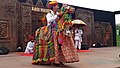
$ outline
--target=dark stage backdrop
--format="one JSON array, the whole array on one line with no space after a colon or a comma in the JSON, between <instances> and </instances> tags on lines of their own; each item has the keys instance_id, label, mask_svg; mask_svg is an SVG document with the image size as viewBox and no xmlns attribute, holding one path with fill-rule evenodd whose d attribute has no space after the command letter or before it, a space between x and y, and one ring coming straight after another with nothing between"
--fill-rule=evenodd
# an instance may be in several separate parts
<instances>
[{"instance_id":1,"label":"dark stage backdrop","mask_svg":"<svg viewBox=\"0 0 120 68\"><path fill-rule=\"evenodd\" d=\"M113 37L113 46L116 46L116 31L115 18L115 13L114 12L106 11L98 10L86 8L74 6L76 9L78 8L91 11L92 13L93 11L94 17L94 21L108 22L110 23L112 27ZM74 17L75 17L74 13L73 16Z\"/></svg>"}]
</instances>

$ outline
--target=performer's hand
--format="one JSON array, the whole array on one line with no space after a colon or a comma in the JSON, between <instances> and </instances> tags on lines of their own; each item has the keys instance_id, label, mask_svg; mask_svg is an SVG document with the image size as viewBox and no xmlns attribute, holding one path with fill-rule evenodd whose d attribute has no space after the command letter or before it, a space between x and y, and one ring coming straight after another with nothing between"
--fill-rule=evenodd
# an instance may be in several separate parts
<instances>
[{"instance_id":1,"label":"performer's hand","mask_svg":"<svg viewBox=\"0 0 120 68\"><path fill-rule=\"evenodd\" d=\"M62 15L69 12L69 10L64 11L66 12L61 12L57 15L59 16L63 16Z\"/></svg>"},{"instance_id":2,"label":"performer's hand","mask_svg":"<svg viewBox=\"0 0 120 68\"><path fill-rule=\"evenodd\" d=\"M64 13L62 12L61 12L57 15L60 16Z\"/></svg>"},{"instance_id":3,"label":"performer's hand","mask_svg":"<svg viewBox=\"0 0 120 68\"><path fill-rule=\"evenodd\" d=\"M64 2L62 8L69 5L66 4Z\"/></svg>"}]
</instances>

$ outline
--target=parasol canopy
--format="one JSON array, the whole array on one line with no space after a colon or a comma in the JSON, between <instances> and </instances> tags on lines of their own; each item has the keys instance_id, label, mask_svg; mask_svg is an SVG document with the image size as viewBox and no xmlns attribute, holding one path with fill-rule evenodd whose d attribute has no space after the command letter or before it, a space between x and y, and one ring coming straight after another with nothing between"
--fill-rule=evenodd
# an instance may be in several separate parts
<instances>
[{"instance_id":1,"label":"parasol canopy","mask_svg":"<svg viewBox=\"0 0 120 68\"><path fill-rule=\"evenodd\" d=\"M86 26L87 24L81 20L73 20L72 23L74 25L81 25Z\"/></svg>"}]
</instances>

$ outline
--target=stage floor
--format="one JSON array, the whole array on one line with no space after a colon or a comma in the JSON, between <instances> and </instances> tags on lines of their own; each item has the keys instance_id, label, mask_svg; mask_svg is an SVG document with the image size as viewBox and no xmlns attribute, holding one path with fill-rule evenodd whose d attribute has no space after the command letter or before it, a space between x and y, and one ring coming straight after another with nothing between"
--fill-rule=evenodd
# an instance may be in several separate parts
<instances>
[{"instance_id":1,"label":"stage floor","mask_svg":"<svg viewBox=\"0 0 120 68\"><path fill-rule=\"evenodd\" d=\"M80 61L75 63L66 63L64 67L53 66L47 65L32 65L31 62L32 56L22 56L15 52L10 53L6 55L0 55L0 68L120 68L120 58L118 56L120 53L120 47L106 47L102 48L89 48L91 49L88 49L92 51L84 52L77 52L79 53Z\"/></svg>"}]
</instances>

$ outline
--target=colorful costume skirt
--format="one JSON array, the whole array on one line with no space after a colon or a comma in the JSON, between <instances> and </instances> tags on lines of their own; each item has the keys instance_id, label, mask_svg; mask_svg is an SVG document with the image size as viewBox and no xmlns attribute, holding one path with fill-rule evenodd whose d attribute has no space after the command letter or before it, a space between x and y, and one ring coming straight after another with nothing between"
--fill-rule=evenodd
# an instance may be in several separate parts
<instances>
[{"instance_id":1,"label":"colorful costume skirt","mask_svg":"<svg viewBox=\"0 0 120 68\"><path fill-rule=\"evenodd\" d=\"M65 62L68 63L78 62L79 61L79 57L76 50L74 46L74 42L72 37L66 36L64 36L63 43L63 45L61 47L62 52L65 58Z\"/></svg>"},{"instance_id":2,"label":"colorful costume skirt","mask_svg":"<svg viewBox=\"0 0 120 68\"><path fill-rule=\"evenodd\" d=\"M58 44L58 36L54 33L53 32L54 37L50 36L49 39L45 40L45 36L44 38L42 31L41 33L42 30L38 30L37 33L39 34L36 34L34 51L33 55L33 59L32 64L40 64L38 63L43 64L48 64L55 63L59 64L60 62L67 63L78 62L79 60L79 59L76 49L74 47L74 43L72 37L64 36L63 39L64 37L62 44ZM47 34L49 34L48 32Z\"/></svg>"}]
</instances>

